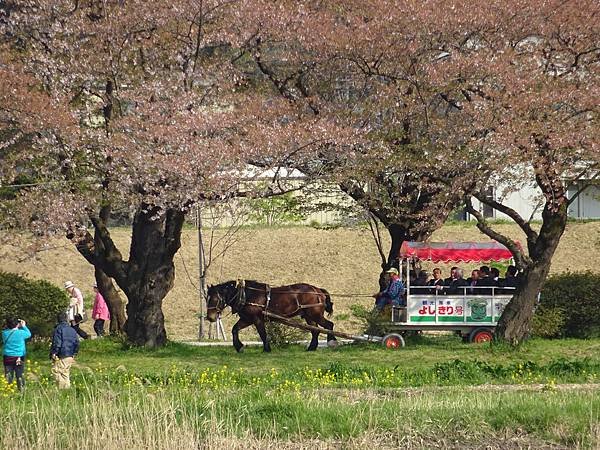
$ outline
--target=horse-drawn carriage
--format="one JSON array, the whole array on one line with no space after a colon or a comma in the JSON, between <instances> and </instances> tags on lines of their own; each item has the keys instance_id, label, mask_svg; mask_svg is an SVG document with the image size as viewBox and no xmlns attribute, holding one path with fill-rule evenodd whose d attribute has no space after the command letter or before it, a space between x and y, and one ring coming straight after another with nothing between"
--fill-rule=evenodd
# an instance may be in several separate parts
<instances>
[{"instance_id":1,"label":"horse-drawn carriage","mask_svg":"<svg viewBox=\"0 0 600 450\"><path fill-rule=\"evenodd\" d=\"M302 283L274 288L264 283L240 280L209 287L208 310L208 319L213 321L224 308L229 306L241 318L233 327L233 345L239 352L243 346L238 336L240 330L251 325L255 326L262 340L265 351L270 351L264 324L265 320L273 320L291 326L312 332L312 339L308 349L315 350L319 333L327 334L328 342L335 342L335 336L361 341L378 341L388 348L397 348L405 345L403 336L408 332L434 330L455 331L471 342L486 342L492 339L494 329L506 305L512 297L512 288L492 286L462 286L451 290L420 286L411 286L409 270L417 262L428 261L434 263L479 263L493 261L506 261L512 259L512 255L508 249L495 241L483 243L466 242L425 243L408 241L403 243L400 252L400 273L406 284L406 307L392 307L391 316L385 319L386 336L351 335L333 330L333 323L324 318L325 311L331 313L333 305L329 293L324 289ZM306 325L289 320L294 316L299 316L306 320Z\"/></svg>"},{"instance_id":2,"label":"horse-drawn carriage","mask_svg":"<svg viewBox=\"0 0 600 450\"><path fill-rule=\"evenodd\" d=\"M417 261L427 261L433 263L477 263L512 260L512 254L506 247L494 241L488 242L418 242L404 241L400 251L400 273L406 284L406 307L392 307L391 322L387 328L391 332L382 339L383 344L389 348L404 346L403 334L409 331L454 331L461 334L467 341L477 343L490 341L493 335L493 331L506 305L512 297L514 288L494 286L462 286L451 289L436 289L432 287L412 286L407 271Z\"/></svg>"}]
</instances>

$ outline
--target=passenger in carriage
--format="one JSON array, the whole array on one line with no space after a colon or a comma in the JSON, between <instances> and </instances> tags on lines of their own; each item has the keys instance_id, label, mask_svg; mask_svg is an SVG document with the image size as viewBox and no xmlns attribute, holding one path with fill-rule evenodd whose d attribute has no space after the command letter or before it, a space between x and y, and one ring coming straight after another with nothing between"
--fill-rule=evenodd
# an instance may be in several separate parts
<instances>
[{"instance_id":1,"label":"passenger in carriage","mask_svg":"<svg viewBox=\"0 0 600 450\"><path fill-rule=\"evenodd\" d=\"M494 277L492 270L487 266L481 266L479 270L480 274L480 278L478 282L478 287L486 287L483 289L476 289L476 294L481 295L492 295L493 293L497 293L497 289L491 289L499 287L498 281ZM497 272L497 269L494 270Z\"/></svg>"},{"instance_id":2,"label":"passenger in carriage","mask_svg":"<svg viewBox=\"0 0 600 450\"><path fill-rule=\"evenodd\" d=\"M476 295L477 293L476 285L477 287L480 279L479 270L476 269L472 271L471 275L472 276L467 279L467 285L469 286L467 290L467 293L471 295Z\"/></svg>"},{"instance_id":3,"label":"passenger in carriage","mask_svg":"<svg viewBox=\"0 0 600 450\"><path fill-rule=\"evenodd\" d=\"M480 277L480 281L481 280L490 276L490 270L489 266L484 265L479 268Z\"/></svg>"},{"instance_id":4,"label":"passenger in carriage","mask_svg":"<svg viewBox=\"0 0 600 450\"><path fill-rule=\"evenodd\" d=\"M414 281L414 286L416 287L410 289L411 293L417 294L421 294L421 295L429 293L428 282L429 275L425 270L420 270L417 277ZM413 283L412 279L410 283Z\"/></svg>"},{"instance_id":5,"label":"passenger in carriage","mask_svg":"<svg viewBox=\"0 0 600 450\"><path fill-rule=\"evenodd\" d=\"M444 279L442 279L442 273L440 268L434 268L433 271L433 277L428 283L430 293L435 293L436 290L440 290L443 288L444 284Z\"/></svg>"},{"instance_id":6,"label":"passenger in carriage","mask_svg":"<svg viewBox=\"0 0 600 450\"><path fill-rule=\"evenodd\" d=\"M500 272L498 268L492 267L490 270L490 278L494 281L497 286L499 286L502 284L502 280L500 278Z\"/></svg>"},{"instance_id":7,"label":"passenger in carriage","mask_svg":"<svg viewBox=\"0 0 600 450\"><path fill-rule=\"evenodd\" d=\"M467 285L466 281L463 277L462 269L455 267L451 270L452 277L449 283L445 283L443 290L444 293L450 295L461 295L464 293L464 289ZM448 279L444 280L447 281Z\"/></svg>"},{"instance_id":8,"label":"passenger in carriage","mask_svg":"<svg viewBox=\"0 0 600 450\"><path fill-rule=\"evenodd\" d=\"M445 286L449 286L455 278L455 273L458 268L459 267L453 266L450 271L450 277L444 279L444 284Z\"/></svg>"},{"instance_id":9,"label":"passenger in carriage","mask_svg":"<svg viewBox=\"0 0 600 450\"><path fill-rule=\"evenodd\" d=\"M503 293L511 294L514 290L514 289L518 287L520 283L520 279L517 274L518 274L517 268L513 265L509 265L506 272L504 281L503 286L504 288Z\"/></svg>"}]
</instances>

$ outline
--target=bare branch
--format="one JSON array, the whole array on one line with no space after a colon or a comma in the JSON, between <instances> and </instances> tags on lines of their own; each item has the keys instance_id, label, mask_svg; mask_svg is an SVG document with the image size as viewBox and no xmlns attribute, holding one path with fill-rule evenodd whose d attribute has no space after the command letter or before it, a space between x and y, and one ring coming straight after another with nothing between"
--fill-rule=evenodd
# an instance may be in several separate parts
<instances>
[{"instance_id":1,"label":"bare branch","mask_svg":"<svg viewBox=\"0 0 600 450\"><path fill-rule=\"evenodd\" d=\"M466 211L477 219L477 228L483 233L489 237L499 242L509 249L513 255L516 264L519 269L523 269L532 263L531 259L523 253L522 249L518 246L516 242L491 228L481 213L473 207L470 197L467 197L465 201Z\"/></svg>"},{"instance_id":2,"label":"bare branch","mask_svg":"<svg viewBox=\"0 0 600 450\"><path fill-rule=\"evenodd\" d=\"M499 202L492 199L487 198L481 193L475 193L474 195L480 202L485 204L499 211L508 216L522 229L526 236L528 240L534 241L537 239L538 235L536 231L532 229L530 223L523 218L517 211Z\"/></svg>"}]
</instances>

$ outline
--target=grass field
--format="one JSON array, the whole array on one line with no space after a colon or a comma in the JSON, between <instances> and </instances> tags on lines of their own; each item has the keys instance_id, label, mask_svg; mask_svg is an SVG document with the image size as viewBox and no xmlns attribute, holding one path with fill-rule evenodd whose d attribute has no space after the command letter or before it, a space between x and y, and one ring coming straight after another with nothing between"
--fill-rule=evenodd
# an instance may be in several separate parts
<instances>
[{"instance_id":1,"label":"grass field","mask_svg":"<svg viewBox=\"0 0 600 450\"><path fill-rule=\"evenodd\" d=\"M213 262L209 278L214 283L240 277L264 281L274 286L298 282L308 282L325 288L334 294L335 314L333 318L337 328L343 331L359 331L359 324L353 319L348 307L352 304L371 305L372 301L368 296L376 290L379 267L378 256L369 230L362 228L324 230L307 227L283 227L279 228L256 228L242 229L236 237L237 241L224 255ZM196 230L185 229L182 238L182 247L176 256L176 278L174 288L165 299L163 308L169 337L176 340L193 340L197 337L199 304L197 289L198 260ZM0 258L0 270L29 274L35 278L45 278L61 286L66 279L74 280L89 296L93 279L93 269L67 241L56 241L50 245L49 250L39 253L36 259L21 259L13 249L5 247L0 250L4 257ZM597 271L600 266L600 222L569 223L553 263L552 272L587 270ZM487 240L470 222L444 226L434 234L432 240ZM129 244L129 229L116 229L111 233L126 258ZM498 224L498 229L524 242L523 236L515 225ZM229 330L235 318L227 315L224 326ZM255 332L243 332L243 339L256 339ZM83 325L91 331L91 323ZM355 294L348 297L338 294Z\"/></svg>"},{"instance_id":2,"label":"grass field","mask_svg":"<svg viewBox=\"0 0 600 450\"><path fill-rule=\"evenodd\" d=\"M272 354L263 354L259 348L247 348L242 355L227 347L195 347L174 343L157 351L127 348L120 342L107 339L84 342L73 372L73 388L66 392L57 391L50 378L46 343L30 345L27 388L23 395L14 392L14 388L0 383L0 419L5 430L0 436L0 447L11 448L239 448L597 448L600 444L600 340L530 341L516 350L501 346L464 344L454 336L414 338L404 349L392 351L373 345L351 345L309 353L299 346L275 348Z\"/></svg>"}]
</instances>

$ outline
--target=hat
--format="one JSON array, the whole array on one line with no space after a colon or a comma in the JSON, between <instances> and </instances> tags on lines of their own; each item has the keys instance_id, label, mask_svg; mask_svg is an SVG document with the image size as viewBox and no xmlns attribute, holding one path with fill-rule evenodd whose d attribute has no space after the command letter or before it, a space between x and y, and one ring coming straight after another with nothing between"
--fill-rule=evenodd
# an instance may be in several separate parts
<instances>
[{"instance_id":1,"label":"hat","mask_svg":"<svg viewBox=\"0 0 600 450\"><path fill-rule=\"evenodd\" d=\"M74 287L74 285L72 281L66 281L64 284L65 289L70 289L68 288Z\"/></svg>"},{"instance_id":2,"label":"hat","mask_svg":"<svg viewBox=\"0 0 600 450\"><path fill-rule=\"evenodd\" d=\"M394 268L396 267L392 267L385 272L387 273L392 273L398 275L399 273L398 269Z\"/></svg>"}]
</instances>

